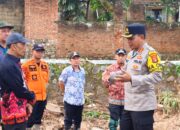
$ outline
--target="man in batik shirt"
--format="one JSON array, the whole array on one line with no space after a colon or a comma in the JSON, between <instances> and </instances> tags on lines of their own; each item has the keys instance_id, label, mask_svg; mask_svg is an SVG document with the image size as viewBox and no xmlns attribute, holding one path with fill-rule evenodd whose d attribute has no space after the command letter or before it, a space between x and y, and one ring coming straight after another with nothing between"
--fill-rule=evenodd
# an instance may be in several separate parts
<instances>
[{"instance_id":1,"label":"man in batik shirt","mask_svg":"<svg viewBox=\"0 0 180 130\"><path fill-rule=\"evenodd\" d=\"M102 76L102 78L104 85L108 88L109 94L109 110L110 114L109 129L112 130L117 130L118 125L119 121L121 118L124 107L124 83L120 81L116 80L116 75L123 73L122 68L124 65L126 57L126 51L123 49L117 49L115 53L115 55L116 63L109 66L106 69Z\"/></svg>"},{"instance_id":2,"label":"man in batik shirt","mask_svg":"<svg viewBox=\"0 0 180 130\"><path fill-rule=\"evenodd\" d=\"M59 78L59 86L62 91L64 91L64 103L65 117L64 122L65 126L65 130L70 130L72 125L73 122L74 124L74 129L72 130L80 130L80 129L82 118L83 105L85 100L84 99L84 94L85 76L85 72L83 68L81 67L80 66L80 54L77 52L72 52L70 55L70 61L71 65L65 68L62 72Z\"/></svg>"}]
</instances>

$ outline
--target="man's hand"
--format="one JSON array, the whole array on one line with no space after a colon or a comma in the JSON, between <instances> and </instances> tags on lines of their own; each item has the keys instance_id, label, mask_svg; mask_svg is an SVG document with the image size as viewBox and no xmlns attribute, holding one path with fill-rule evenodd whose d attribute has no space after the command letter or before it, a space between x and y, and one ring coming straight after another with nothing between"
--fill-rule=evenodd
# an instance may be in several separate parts
<instances>
[{"instance_id":1,"label":"man's hand","mask_svg":"<svg viewBox=\"0 0 180 130\"><path fill-rule=\"evenodd\" d=\"M124 71L124 74L120 75L117 75L115 79L115 80L124 82L128 82L131 81L131 77L130 74Z\"/></svg>"},{"instance_id":2,"label":"man's hand","mask_svg":"<svg viewBox=\"0 0 180 130\"><path fill-rule=\"evenodd\" d=\"M60 81L59 80L59 84L58 85L60 89L62 96L64 93L64 88L65 90L64 85L64 83Z\"/></svg>"},{"instance_id":3,"label":"man's hand","mask_svg":"<svg viewBox=\"0 0 180 130\"><path fill-rule=\"evenodd\" d=\"M27 103L26 108L26 112L28 117L30 117L30 116L32 112L33 107L32 106L31 104Z\"/></svg>"},{"instance_id":4,"label":"man's hand","mask_svg":"<svg viewBox=\"0 0 180 130\"><path fill-rule=\"evenodd\" d=\"M113 74L111 74L108 80L110 84L113 84L115 81L115 76L116 76L114 72Z\"/></svg>"}]
</instances>

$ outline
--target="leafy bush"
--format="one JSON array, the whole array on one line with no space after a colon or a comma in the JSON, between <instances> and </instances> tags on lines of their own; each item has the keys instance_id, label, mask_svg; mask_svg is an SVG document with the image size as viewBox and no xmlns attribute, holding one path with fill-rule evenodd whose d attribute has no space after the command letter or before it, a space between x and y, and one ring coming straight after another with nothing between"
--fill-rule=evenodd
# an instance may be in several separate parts
<instances>
[{"instance_id":1,"label":"leafy bush","mask_svg":"<svg viewBox=\"0 0 180 130\"><path fill-rule=\"evenodd\" d=\"M96 20L99 21L107 21L112 20L113 16L112 15L112 9L113 11L112 3L110 1L102 0L90 0L89 3L85 1L81 0L59 0L58 3L59 7L59 11L61 14L61 20L67 21L80 22L84 22L88 19L86 19L86 15L88 14L88 10L87 10L89 7L87 6L91 6L90 7L91 10L97 13L98 11L98 15L96 15Z\"/></svg>"},{"instance_id":2,"label":"leafy bush","mask_svg":"<svg viewBox=\"0 0 180 130\"><path fill-rule=\"evenodd\" d=\"M83 10L80 9L83 8L84 5L80 2L82 1L76 0L59 0L58 2L59 8L60 13L61 11L61 20L70 21L80 22L85 21L85 16Z\"/></svg>"},{"instance_id":3,"label":"leafy bush","mask_svg":"<svg viewBox=\"0 0 180 130\"><path fill-rule=\"evenodd\" d=\"M177 96L176 98L176 96L173 92L169 91L165 91L161 93L158 98L159 103L163 105L163 109L164 113L169 114L175 113L179 111L180 106L180 102L178 98Z\"/></svg>"},{"instance_id":4,"label":"leafy bush","mask_svg":"<svg viewBox=\"0 0 180 130\"><path fill-rule=\"evenodd\" d=\"M179 72L178 74L179 70L179 66L171 63L169 62L164 62L166 63L162 64L162 70L164 79L167 80L165 79L171 76L178 77Z\"/></svg>"}]
</instances>

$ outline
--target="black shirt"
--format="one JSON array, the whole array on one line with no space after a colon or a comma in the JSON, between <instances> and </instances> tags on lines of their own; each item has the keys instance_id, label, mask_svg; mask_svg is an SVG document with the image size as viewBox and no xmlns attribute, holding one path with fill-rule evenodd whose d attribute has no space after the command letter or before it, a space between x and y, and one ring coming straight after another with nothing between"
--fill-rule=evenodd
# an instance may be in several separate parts
<instances>
[{"instance_id":1,"label":"black shirt","mask_svg":"<svg viewBox=\"0 0 180 130\"><path fill-rule=\"evenodd\" d=\"M8 54L0 61L0 84L2 93L6 91L7 92L11 92L13 91L18 98L23 98L29 100L33 100L35 98L34 94L29 91L25 86L24 88L24 81L22 77L22 72L20 66L20 59L12 55Z\"/></svg>"}]
</instances>

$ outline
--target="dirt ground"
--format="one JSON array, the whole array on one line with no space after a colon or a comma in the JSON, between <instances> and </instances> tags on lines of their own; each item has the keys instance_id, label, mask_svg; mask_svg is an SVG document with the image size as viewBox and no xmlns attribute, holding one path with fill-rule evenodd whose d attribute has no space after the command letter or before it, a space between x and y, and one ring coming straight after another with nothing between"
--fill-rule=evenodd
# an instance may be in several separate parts
<instances>
[{"instance_id":1,"label":"dirt ground","mask_svg":"<svg viewBox=\"0 0 180 130\"><path fill-rule=\"evenodd\" d=\"M97 88L97 95L94 94L91 89L84 90L89 93L85 93L86 101L86 105L84 106L83 119L82 123L81 130L108 130L108 122L109 116L108 107L107 94L106 90L101 87ZM64 118L63 110L64 112L63 103L63 97L60 93L57 88L51 88L48 90L49 94L49 99L43 119L43 123L41 129L42 130L63 130ZM167 115L163 114L162 109L159 109L155 112L154 117L155 121L154 126L154 130L180 130L180 112L179 114L171 115Z\"/></svg>"},{"instance_id":2,"label":"dirt ground","mask_svg":"<svg viewBox=\"0 0 180 130\"><path fill-rule=\"evenodd\" d=\"M49 102L46 109L43 120L43 124L41 128L43 130L63 130L64 123L63 122L64 118L63 109L63 104L61 104L59 105L54 102ZM162 114L162 111L156 111L154 115L155 122L154 125L154 130L180 130L180 114L173 115L169 116L165 115ZM96 118L87 118L83 116L83 120L81 128L81 130L108 130L108 119ZM97 110L101 112L102 113L107 113L108 115L107 103L106 105L97 103L85 106L84 110L85 112L90 111L95 111ZM51 105L55 106L57 107L51 107Z\"/></svg>"}]
</instances>

